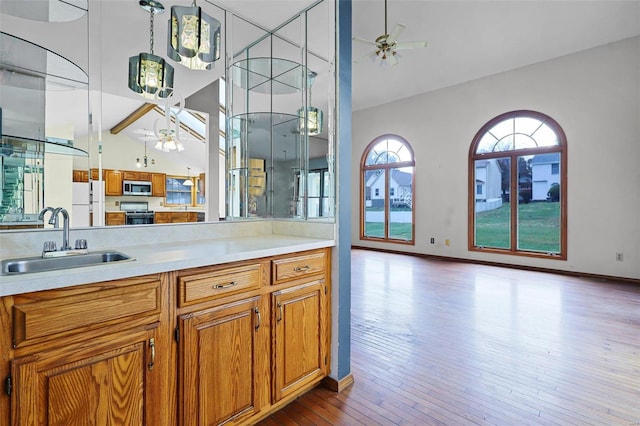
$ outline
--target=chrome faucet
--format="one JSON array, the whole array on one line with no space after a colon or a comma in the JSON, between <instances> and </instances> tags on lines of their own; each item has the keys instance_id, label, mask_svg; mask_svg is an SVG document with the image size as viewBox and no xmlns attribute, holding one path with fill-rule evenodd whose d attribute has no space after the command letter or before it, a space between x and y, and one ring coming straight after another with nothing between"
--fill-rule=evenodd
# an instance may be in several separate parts
<instances>
[{"instance_id":1,"label":"chrome faucet","mask_svg":"<svg viewBox=\"0 0 640 426\"><path fill-rule=\"evenodd\" d=\"M44 220L45 215L47 211L51 212L52 214L49 223L54 225L55 228L59 227L58 226L57 220L57 216L55 216L56 219L54 223L52 221L54 217L54 211L56 210L52 207L44 207L40 212L38 218L38 220Z\"/></svg>"},{"instance_id":2,"label":"chrome faucet","mask_svg":"<svg viewBox=\"0 0 640 426\"><path fill-rule=\"evenodd\" d=\"M58 221L58 217L61 212L63 219L63 238L62 247L59 249L62 251L71 250L71 246L69 244L69 238L70 234L69 229L69 216L67 210L61 207L59 207L53 210L52 217L49 222L50 224L54 224Z\"/></svg>"}]
</instances>

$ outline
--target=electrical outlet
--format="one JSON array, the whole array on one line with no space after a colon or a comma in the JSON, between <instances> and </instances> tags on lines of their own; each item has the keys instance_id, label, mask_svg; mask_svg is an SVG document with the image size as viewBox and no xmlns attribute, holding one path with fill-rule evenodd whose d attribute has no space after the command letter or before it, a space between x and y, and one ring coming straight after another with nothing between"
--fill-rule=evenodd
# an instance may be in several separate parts
<instances>
[{"instance_id":1,"label":"electrical outlet","mask_svg":"<svg viewBox=\"0 0 640 426\"><path fill-rule=\"evenodd\" d=\"M447 239L445 241L445 246L449 247L450 245L450 241L451 240Z\"/></svg>"},{"instance_id":2,"label":"electrical outlet","mask_svg":"<svg viewBox=\"0 0 640 426\"><path fill-rule=\"evenodd\" d=\"M616 253L616 261L623 261L623 253Z\"/></svg>"},{"instance_id":3,"label":"electrical outlet","mask_svg":"<svg viewBox=\"0 0 640 426\"><path fill-rule=\"evenodd\" d=\"M430 240L430 244L435 244L435 238L431 237Z\"/></svg>"}]
</instances>

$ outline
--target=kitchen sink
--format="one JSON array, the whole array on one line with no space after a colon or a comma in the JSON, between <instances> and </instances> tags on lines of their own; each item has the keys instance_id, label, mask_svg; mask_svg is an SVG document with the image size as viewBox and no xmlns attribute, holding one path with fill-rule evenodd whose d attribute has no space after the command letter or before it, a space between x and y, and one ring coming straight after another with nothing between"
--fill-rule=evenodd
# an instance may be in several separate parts
<instances>
[{"instance_id":1,"label":"kitchen sink","mask_svg":"<svg viewBox=\"0 0 640 426\"><path fill-rule=\"evenodd\" d=\"M136 259L117 251L97 251L84 254L45 258L41 257L35 257L7 259L1 261L1 266L0 275L12 275L32 273L95 265L135 260Z\"/></svg>"}]
</instances>

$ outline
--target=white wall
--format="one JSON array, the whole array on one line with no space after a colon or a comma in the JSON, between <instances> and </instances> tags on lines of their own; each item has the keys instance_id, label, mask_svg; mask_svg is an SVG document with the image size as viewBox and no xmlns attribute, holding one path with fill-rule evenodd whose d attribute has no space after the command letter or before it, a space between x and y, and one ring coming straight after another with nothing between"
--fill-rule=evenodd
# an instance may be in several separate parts
<instances>
[{"instance_id":1,"label":"white wall","mask_svg":"<svg viewBox=\"0 0 640 426\"><path fill-rule=\"evenodd\" d=\"M352 240L355 245L437 255L623 277L640 278L640 118L640 38L636 37L519 69L413 97L379 107L353 112L352 192L359 195L359 165L364 148L376 137L388 133L399 134L413 146L416 162L416 246L373 243L359 240L359 203L355 197L352 207ZM467 246L468 192L468 151L474 135L489 120L502 113L519 109L537 110L553 117L564 129L568 142L568 259L564 261L470 252ZM624 253L624 262L616 261L616 252ZM429 244L429 237L436 237L436 244ZM444 246L445 239L450 240L450 246Z\"/></svg>"}]
</instances>

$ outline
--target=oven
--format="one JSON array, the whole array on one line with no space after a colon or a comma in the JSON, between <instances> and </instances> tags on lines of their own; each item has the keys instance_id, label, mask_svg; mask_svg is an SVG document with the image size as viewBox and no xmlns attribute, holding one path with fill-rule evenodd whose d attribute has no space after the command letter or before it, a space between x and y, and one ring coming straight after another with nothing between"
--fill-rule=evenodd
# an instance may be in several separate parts
<instances>
[{"instance_id":1,"label":"oven","mask_svg":"<svg viewBox=\"0 0 640 426\"><path fill-rule=\"evenodd\" d=\"M122 201L120 204L120 210L125 212L125 225L133 225L154 224L154 212L148 209L148 202L142 202Z\"/></svg>"},{"instance_id":2,"label":"oven","mask_svg":"<svg viewBox=\"0 0 640 426\"><path fill-rule=\"evenodd\" d=\"M139 211L132 212L125 212L126 221L126 225L154 224L154 212L146 211L145 212Z\"/></svg>"}]
</instances>

